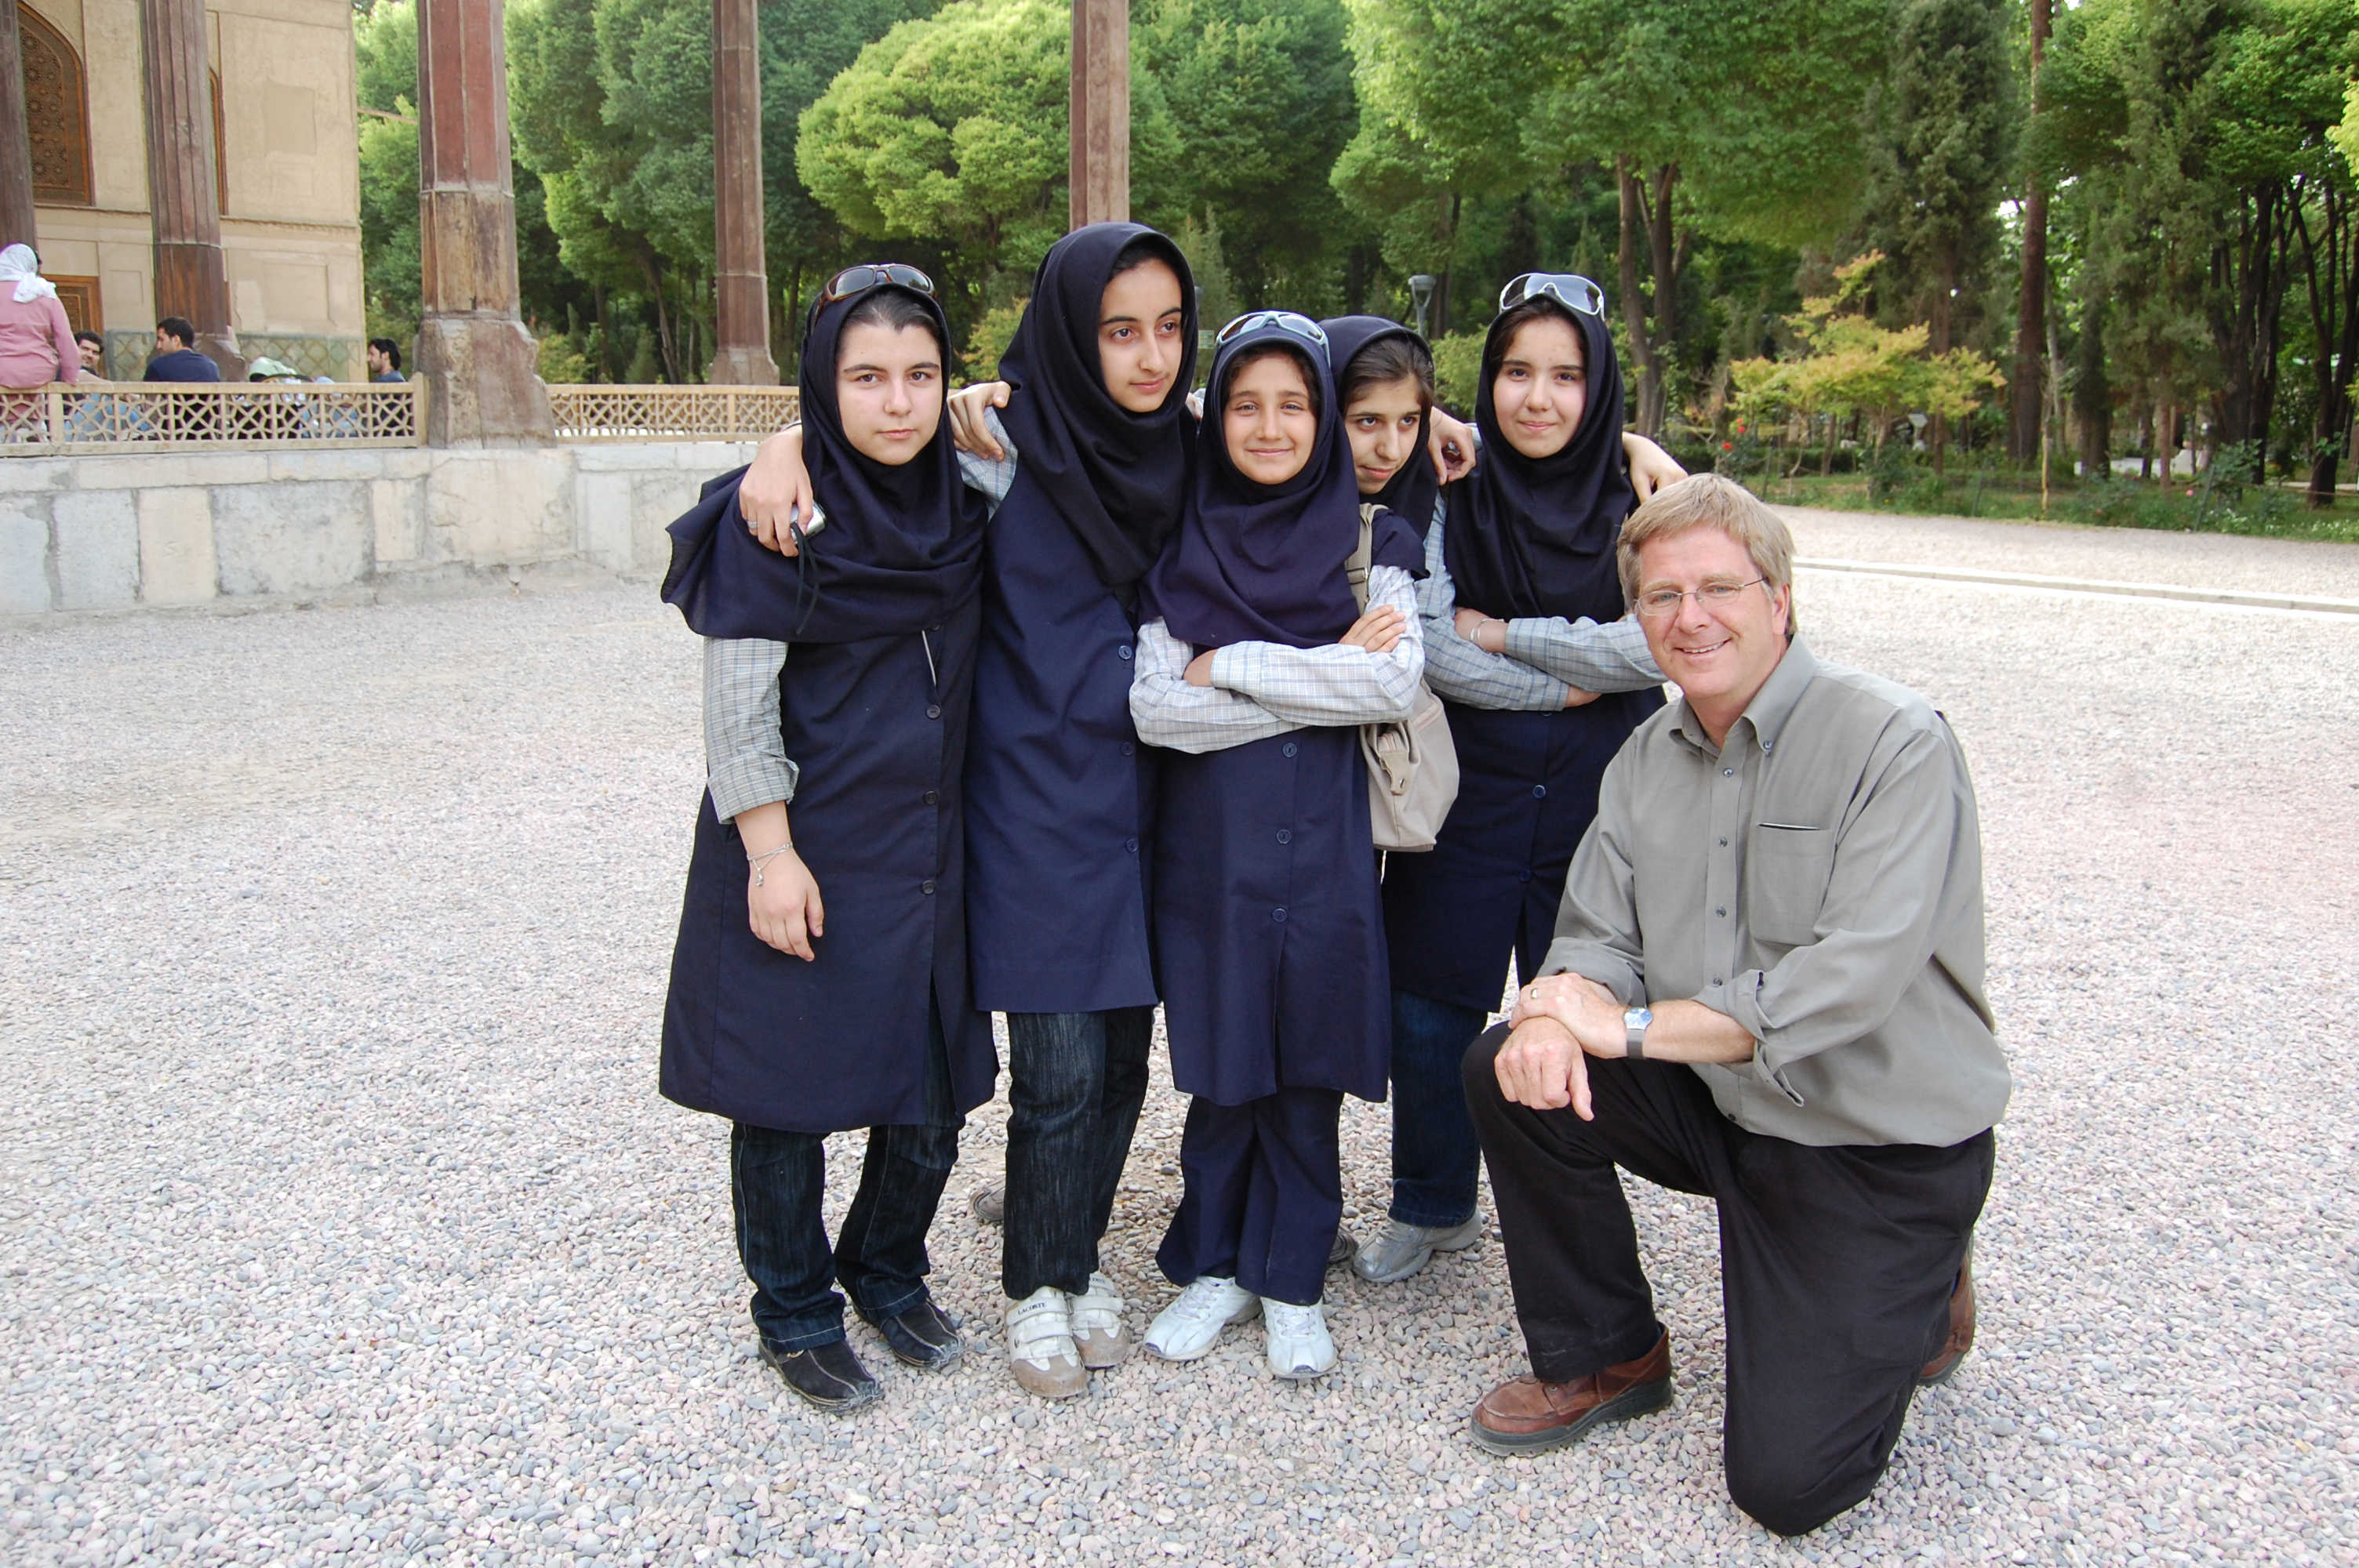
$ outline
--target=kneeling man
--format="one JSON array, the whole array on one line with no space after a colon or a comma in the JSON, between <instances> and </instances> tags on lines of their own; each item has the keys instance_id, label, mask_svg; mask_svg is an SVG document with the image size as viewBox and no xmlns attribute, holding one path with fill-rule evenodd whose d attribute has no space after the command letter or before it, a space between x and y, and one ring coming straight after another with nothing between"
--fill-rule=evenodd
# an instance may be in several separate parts
<instances>
[{"instance_id":1,"label":"kneeling man","mask_svg":"<svg viewBox=\"0 0 2359 1568\"><path fill-rule=\"evenodd\" d=\"M1616 1170L1718 1201L1726 1327L1725 1478L1736 1504L1781 1535L1807 1532L1864 1498L1883 1474L1917 1386L1947 1376L1973 1342L1969 1240L1993 1176L1994 1127L2010 1094L1984 991L1984 940L1977 813L1964 757L1941 715L1906 687L1817 660L1793 630L1790 535L1782 520L1734 482L1707 473L1665 488L1631 517L1619 542L1619 571L1657 662L1685 695L1635 732L1605 772L1597 817L1574 859L1544 976L1521 989L1514 1015L1470 1049L1463 1079L1488 1165L1532 1374L1492 1390L1473 1413L1473 1436L1493 1452L1527 1452L1571 1442L1593 1425L1660 1409L1670 1398L1670 1359Z\"/></svg>"}]
</instances>

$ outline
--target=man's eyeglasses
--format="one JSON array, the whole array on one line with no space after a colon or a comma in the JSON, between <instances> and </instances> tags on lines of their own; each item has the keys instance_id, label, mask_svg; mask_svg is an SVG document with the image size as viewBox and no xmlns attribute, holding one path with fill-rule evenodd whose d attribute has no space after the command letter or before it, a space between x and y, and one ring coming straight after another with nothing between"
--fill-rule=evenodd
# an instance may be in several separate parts
<instances>
[{"instance_id":1,"label":"man's eyeglasses","mask_svg":"<svg viewBox=\"0 0 2359 1568\"><path fill-rule=\"evenodd\" d=\"M1703 610L1715 611L1729 608L1746 589L1766 583L1766 578L1756 578L1745 582L1710 581L1692 590L1663 588L1647 590L1638 597L1637 611L1643 618L1659 620L1676 614L1687 598L1693 596Z\"/></svg>"},{"instance_id":2,"label":"man's eyeglasses","mask_svg":"<svg viewBox=\"0 0 2359 1568\"><path fill-rule=\"evenodd\" d=\"M1220 330L1215 342L1223 346L1242 334L1272 326L1302 339L1317 347L1323 359L1330 349L1327 335L1316 320L1296 312L1272 309L1250 312L1234 319Z\"/></svg>"},{"instance_id":3,"label":"man's eyeglasses","mask_svg":"<svg viewBox=\"0 0 2359 1568\"><path fill-rule=\"evenodd\" d=\"M832 278L822 292L819 303L823 307L884 285L896 285L932 297L936 287L928 274L903 263L861 264L842 270Z\"/></svg>"},{"instance_id":4,"label":"man's eyeglasses","mask_svg":"<svg viewBox=\"0 0 2359 1568\"><path fill-rule=\"evenodd\" d=\"M1535 273L1526 273L1509 281L1501 292L1498 308L1503 311L1531 297L1541 297L1551 298L1575 311L1603 319L1606 295L1601 286L1583 276Z\"/></svg>"}]
</instances>

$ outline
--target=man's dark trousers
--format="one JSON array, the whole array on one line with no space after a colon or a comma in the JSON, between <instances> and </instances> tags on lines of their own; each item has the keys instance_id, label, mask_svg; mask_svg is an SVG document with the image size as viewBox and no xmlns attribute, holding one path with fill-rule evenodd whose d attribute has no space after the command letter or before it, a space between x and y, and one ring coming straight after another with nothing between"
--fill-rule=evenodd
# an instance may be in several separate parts
<instances>
[{"instance_id":1,"label":"man's dark trousers","mask_svg":"<svg viewBox=\"0 0 2359 1568\"><path fill-rule=\"evenodd\" d=\"M1661 1332L1616 1166L1663 1186L1718 1200L1727 1350L1724 1453L1728 1491L1741 1509L1780 1535L1806 1533L1864 1499L1880 1478L1899 1436L1919 1369L1947 1336L1949 1296L1991 1181L1995 1142L1987 1130L1947 1150L1916 1145L1815 1147L1748 1132L1722 1115L1700 1076L1683 1065L1589 1059L1593 1122L1570 1109L1535 1110L1505 1100L1493 1065L1508 1030L1500 1024L1478 1040L1464 1058L1464 1086L1488 1165L1519 1318L1536 1376L1564 1382L1647 1353Z\"/></svg>"}]
</instances>

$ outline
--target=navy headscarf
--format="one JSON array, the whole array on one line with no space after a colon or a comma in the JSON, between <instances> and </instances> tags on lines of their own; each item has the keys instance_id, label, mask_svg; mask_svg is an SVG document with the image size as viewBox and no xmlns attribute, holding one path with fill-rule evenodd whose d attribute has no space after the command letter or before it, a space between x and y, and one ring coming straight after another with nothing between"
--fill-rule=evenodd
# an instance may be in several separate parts
<instances>
[{"instance_id":1,"label":"navy headscarf","mask_svg":"<svg viewBox=\"0 0 2359 1568\"><path fill-rule=\"evenodd\" d=\"M1176 244L1155 230L1132 222L1101 222L1076 229L1051 246L1038 269L1029 300L998 369L1014 389L1002 418L1022 467L1030 471L1072 532L1103 586L1126 595L1155 563L1178 524L1188 491L1191 427L1184 399L1193 381L1198 325L1191 272ZM1136 241L1172 268L1180 283L1184 344L1162 406L1151 414L1135 414L1118 404L1105 387L1098 347L1101 304L1119 254Z\"/></svg>"},{"instance_id":2,"label":"navy headscarf","mask_svg":"<svg viewBox=\"0 0 2359 1568\"><path fill-rule=\"evenodd\" d=\"M736 503L744 467L706 483L698 504L669 527L674 553L661 592L701 636L842 643L938 627L979 589L987 509L984 499L962 481L946 420L925 449L905 465L881 463L857 451L845 436L836 396L838 349L847 319L875 289L814 308L806 329L799 373L804 460L826 526L803 541L792 559L759 545L743 525ZM902 289L923 302L940 342L948 342L947 323L939 301Z\"/></svg>"},{"instance_id":3,"label":"navy headscarf","mask_svg":"<svg viewBox=\"0 0 2359 1568\"><path fill-rule=\"evenodd\" d=\"M1401 518L1422 539L1431 525L1441 484L1427 449L1430 418L1421 414L1414 453L1376 495L1362 497L1384 506ZM1339 416L1348 367L1360 351L1379 340L1395 336L1407 339L1430 354L1430 345L1413 329L1384 318L1370 316L1348 316L1326 319L1321 324L1328 335Z\"/></svg>"},{"instance_id":4,"label":"navy headscarf","mask_svg":"<svg viewBox=\"0 0 2359 1568\"><path fill-rule=\"evenodd\" d=\"M1499 618L1561 617L1611 622L1625 614L1614 549L1623 524L1636 503L1621 448L1624 402L1618 362L1603 319L1547 302L1549 309L1574 325L1584 345L1587 397L1580 424L1563 449L1543 460L1527 459L1504 438L1494 405L1493 386L1507 348L1502 315L1493 321L1482 358L1475 421L1484 444L1476 471L1449 487L1444 554L1459 603Z\"/></svg>"},{"instance_id":5,"label":"navy headscarf","mask_svg":"<svg viewBox=\"0 0 2359 1568\"><path fill-rule=\"evenodd\" d=\"M1178 535L1147 580L1150 613L1162 616L1172 636L1201 650L1260 640L1304 648L1336 643L1359 616L1344 568L1358 542L1360 497L1324 355L1314 343L1266 324L1235 338L1216 351L1208 384L1193 488ZM1241 354L1275 342L1292 352L1318 395L1319 416L1311 455L1299 473L1277 486L1255 483L1239 473L1224 444L1223 412L1228 383ZM1393 524L1383 564L1413 566L1406 532Z\"/></svg>"}]
</instances>

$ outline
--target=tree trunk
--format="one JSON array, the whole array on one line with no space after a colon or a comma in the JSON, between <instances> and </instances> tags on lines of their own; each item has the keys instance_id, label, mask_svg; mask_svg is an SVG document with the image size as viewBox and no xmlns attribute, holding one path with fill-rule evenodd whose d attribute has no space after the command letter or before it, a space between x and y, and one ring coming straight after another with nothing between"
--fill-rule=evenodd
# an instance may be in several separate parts
<instances>
[{"instance_id":1,"label":"tree trunk","mask_svg":"<svg viewBox=\"0 0 2359 1568\"><path fill-rule=\"evenodd\" d=\"M2294 226L2300 247L2316 347L2311 364L2317 401L2312 431L2307 501L2313 509L2332 506L2341 448L2353 416L2349 388L2359 363L2359 228L2348 198L2329 182L2322 187L2317 207L2321 230L2315 236L2299 193L2294 200Z\"/></svg>"},{"instance_id":2,"label":"tree trunk","mask_svg":"<svg viewBox=\"0 0 2359 1568\"><path fill-rule=\"evenodd\" d=\"M2212 252L2212 329L2223 362L2223 385L2214 401L2217 443L2227 444L2267 438L2274 407L2283 304L2289 268L2294 196L2283 182L2256 188L2244 204L2236 232L2223 238Z\"/></svg>"},{"instance_id":3,"label":"tree trunk","mask_svg":"<svg viewBox=\"0 0 2359 1568\"><path fill-rule=\"evenodd\" d=\"M1624 323L1632 358L1640 372L1640 408L1646 404L1646 387L1660 381L1640 289L1636 236L1643 197L1627 157L1616 158L1619 195L1619 233L1617 257ZM1642 433L1652 435L1641 414L1639 422Z\"/></svg>"},{"instance_id":4,"label":"tree trunk","mask_svg":"<svg viewBox=\"0 0 2359 1568\"><path fill-rule=\"evenodd\" d=\"M1641 433L1658 440L1664 427L1668 399L1663 355L1677 332L1677 290L1684 247L1679 242L1672 218L1672 198L1679 173L1677 164L1664 164L1654 174L1651 192L1632 170L1628 157L1616 158L1620 194L1619 267L1625 330L1640 373L1636 421ZM1637 265L1637 230L1644 228L1653 273L1652 300L1641 298Z\"/></svg>"},{"instance_id":5,"label":"tree trunk","mask_svg":"<svg viewBox=\"0 0 2359 1568\"><path fill-rule=\"evenodd\" d=\"M2103 479L2110 474L2111 395L2105 373L2104 334L2108 302L2102 281L2094 283L2084 301L2072 399L2079 427L2079 459L2083 478L2090 480ZM2090 272L2102 279L2102 274L2093 267Z\"/></svg>"},{"instance_id":6,"label":"tree trunk","mask_svg":"<svg viewBox=\"0 0 2359 1568\"><path fill-rule=\"evenodd\" d=\"M1943 253L1930 314L1929 348L1935 356L1946 354L1951 347L1953 304L1958 284L1957 262L1953 248ZM1936 480L1946 478L1945 463L1948 431L1945 415L1933 411L1930 423Z\"/></svg>"},{"instance_id":7,"label":"tree trunk","mask_svg":"<svg viewBox=\"0 0 2359 1568\"><path fill-rule=\"evenodd\" d=\"M1642 397L1642 430L1650 438L1659 439L1667 424L1669 392L1665 359L1677 340L1678 289L1685 247L1676 242L1672 213L1672 192L1678 178L1678 165L1666 163L1657 173L1648 224L1654 270L1651 305L1655 329L1655 363L1651 397Z\"/></svg>"},{"instance_id":8,"label":"tree trunk","mask_svg":"<svg viewBox=\"0 0 2359 1568\"><path fill-rule=\"evenodd\" d=\"M2047 255L2048 193L2044 180L2035 173L2027 189L2022 212L2023 230L2018 321L2010 392L2009 459L2018 464L2033 461L2038 452L2042 412L2040 362L2045 343L2049 270ZM2033 116L2037 116L2038 81L2050 28L2052 0L2030 0L2029 93Z\"/></svg>"}]
</instances>

